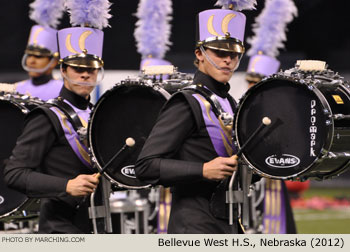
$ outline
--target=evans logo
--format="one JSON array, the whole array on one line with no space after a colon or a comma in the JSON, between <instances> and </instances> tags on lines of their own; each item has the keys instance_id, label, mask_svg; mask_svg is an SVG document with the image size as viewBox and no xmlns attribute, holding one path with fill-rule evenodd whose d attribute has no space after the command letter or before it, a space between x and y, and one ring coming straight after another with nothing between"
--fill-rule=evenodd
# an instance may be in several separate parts
<instances>
[{"instance_id":1,"label":"evans logo","mask_svg":"<svg viewBox=\"0 0 350 252\"><path fill-rule=\"evenodd\" d=\"M288 168L297 166L300 162L300 160L298 157L288 154L282 154L281 156L273 155L270 156L265 159L265 163L270 166L278 168Z\"/></svg>"},{"instance_id":2,"label":"evans logo","mask_svg":"<svg viewBox=\"0 0 350 252\"><path fill-rule=\"evenodd\" d=\"M136 178L135 172L134 165L128 165L130 166L126 166L121 169L121 172L124 176L132 178Z\"/></svg>"},{"instance_id":3,"label":"evans logo","mask_svg":"<svg viewBox=\"0 0 350 252\"><path fill-rule=\"evenodd\" d=\"M4 201L4 199L1 195L0 197L0 203L1 205Z\"/></svg>"}]
</instances>

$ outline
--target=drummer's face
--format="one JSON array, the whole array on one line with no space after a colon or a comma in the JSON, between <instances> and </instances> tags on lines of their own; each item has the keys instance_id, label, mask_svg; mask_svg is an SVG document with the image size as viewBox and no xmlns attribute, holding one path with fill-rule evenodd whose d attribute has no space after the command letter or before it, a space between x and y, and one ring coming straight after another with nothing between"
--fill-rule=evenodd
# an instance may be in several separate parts
<instances>
[{"instance_id":1,"label":"drummer's face","mask_svg":"<svg viewBox=\"0 0 350 252\"><path fill-rule=\"evenodd\" d=\"M209 62L199 49L195 51L196 56L199 61L199 70L215 79L216 80L223 83L227 83L231 78L233 74L233 71L236 67L239 61L239 57L237 53L209 49L205 49L207 54L211 59L220 69L218 69Z\"/></svg>"},{"instance_id":2,"label":"drummer's face","mask_svg":"<svg viewBox=\"0 0 350 252\"><path fill-rule=\"evenodd\" d=\"M66 71L66 73L67 77L73 81L88 83L96 83L98 73L98 69L91 68L75 67L67 66ZM68 82L70 81L65 80L65 87L69 90L83 97L88 98L90 94L93 90L95 86L85 85L79 85Z\"/></svg>"},{"instance_id":3,"label":"drummer's face","mask_svg":"<svg viewBox=\"0 0 350 252\"><path fill-rule=\"evenodd\" d=\"M42 69L44 68L50 63L51 59L51 58L44 56L28 55L26 59L26 66L30 68L37 69ZM52 68L51 66L47 71L43 73L33 72L28 72L29 76L32 78L40 77L41 75L45 75L50 74L57 63L56 61L56 64L52 64Z\"/></svg>"}]
</instances>

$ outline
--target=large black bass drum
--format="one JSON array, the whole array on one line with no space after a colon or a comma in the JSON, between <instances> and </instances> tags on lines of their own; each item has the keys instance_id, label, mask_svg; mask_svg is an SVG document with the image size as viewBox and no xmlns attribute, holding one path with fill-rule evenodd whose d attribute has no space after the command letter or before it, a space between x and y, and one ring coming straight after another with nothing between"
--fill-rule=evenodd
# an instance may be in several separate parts
<instances>
[{"instance_id":1,"label":"large black bass drum","mask_svg":"<svg viewBox=\"0 0 350 252\"><path fill-rule=\"evenodd\" d=\"M91 113L88 129L88 140L92 156L92 160L100 171L125 144L126 139L133 138L136 144L131 148L127 148L107 166L104 174L112 184L120 188L133 189L140 189L150 187L150 185L138 180L135 175L134 166L138 156L143 146L155 123L159 113L162 107L171 95L160 86L149 81L127 79L104 93L94 107Z\"/></svg>"},{"instance_id":2,"label":"large black bass drum","mask_svg":"<svg viewBox=\"0 0 350 252\"><path fill-rule=\"evenodd\" d=\"M25 195L23 194L8 188L4 183L3 172L6 161L10 156L15 145L18 137L21 133L23 129L25 115L31 110L44 102L38 98L33 98L26 95L22 95L15 93L0 92L0 114L1 118L0 129L1 140L0 149L0 221L6 221L10 219L22 219L36 217L39 210L39 206L36 199L30 199Z\"/></svg>"},{"instance_id":3,"label":"large black bass drum","mask_svg":"<svg viewBox=\"0 0 350 252\"><path fill-rule=\"evenodd\" d=\"M344 81L342 77L328 69L311 71L302 70L297 67L274 75L254 86L242 97L236 110L234 121L235 141L239 148L243 145L261 123L262 118L268 116L271 120L271 124L263 128L243 152L242 159L257 173L268 178L283 179L304 180L311 178L323 180L339 175L349 167L350 153L350 93L348 83Z\"/></svg>"}]
</instances>

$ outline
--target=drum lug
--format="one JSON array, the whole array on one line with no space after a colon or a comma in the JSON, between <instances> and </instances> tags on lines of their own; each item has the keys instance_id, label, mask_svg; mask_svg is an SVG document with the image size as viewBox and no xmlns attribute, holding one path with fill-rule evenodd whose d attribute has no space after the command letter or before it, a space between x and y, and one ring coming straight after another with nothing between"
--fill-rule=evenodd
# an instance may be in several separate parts
<instances>
[{"instance_id":1,"label":"drum lug","mask_svg":"<svg viewBox=\"0 0 350 252\"><path fill-rule=\"evenodd\" d=\"M332 123L332 121L330 120L326 120L326 122L325 122L327 126L331 125Z\"/></svg>"},{"instance_id":2,"label":"drum lug","mask_svg":"<svg viewBox=\"0 0 350 252\"><path fill-rule=\"evenodd\" d=\"M328 151L326 149L322 148L321 151L322 156L324 156L328 154Z\"/></svg>"},{"instance_id":3,"label":"drum lug","mask_svg":"<svg viewBox=\"0 0 350 252\"><path fill-rule=\"evenodd\" d=\"M315 88L312 84L309 84L308 87L311 91L312 90Z\"/></svg>"},{"instance_id":4,"label":"drum lug","mask_svg":"<svg viewBox=\"0 0 350 252\"><path fill-rule=\"evenodd\" d=\"M332 152L328 152L327 156L325 157L329 159L334 159L338 158L338 155L336 153Z\"/></svg>"}]
</instances>

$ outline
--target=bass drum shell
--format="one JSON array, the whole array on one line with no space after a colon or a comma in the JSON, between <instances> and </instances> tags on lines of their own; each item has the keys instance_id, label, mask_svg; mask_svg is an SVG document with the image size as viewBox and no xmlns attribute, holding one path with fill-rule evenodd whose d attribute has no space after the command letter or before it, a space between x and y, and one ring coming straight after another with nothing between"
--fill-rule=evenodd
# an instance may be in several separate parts
<instances>
[{"instance_id":1,"label":"bass drum shell","mask_svg":"<svg viewBox=\"0 0 350 252\"><path fill-rule=\"evenodd\" d=\"M12 93L0 93L0 114L1 118L0 129L1 140L0 149L0 220L18 219L22 219L35 217L38 215L39 207L36 199L30 199L25 195L9 188L5 185L3 172L7 160L10 156L14 147L15 147L18 136L22 133L24 125L24 120L27 113L39 105L44 103L40 99Z\"/></svg>"},{"instance_id":2,"label":"bass drum shell","mask_svg":"<svg viewBox=\"0 0 350 252\"><path fill-rule=\"evenodd\" d=\"M125 81L120 84L107 91L98 101L94 107L91 114L88 129L88 140L92 156L92 160L100 171L125 144L126 139L130 137L135 140L135 145L122 151L119 156L112 161L103 174L110 180L110 182L120 188L134 189L138 189L150 187L150 185L140 181L136 178L135 173L134 166L141 150L155 123L161 109L170 96L168 92L157 86L146 85L141 82L131 82Z\"/></svg>"},{"instance_id":3,"label":"bass drum shell","mask_svg":"<svg viewBox=\"0 0 350 252\"><path fill-rule=\"evenodd\" d=\"M235 141L238 147L242 146L262 122L263 118L267 116L271 119L271 124L263 128L244 150L242 156L244 161L259 174L268 178L304 180L308 178L324 179L338 175L346 170L349 165L349 156L343 155L336 159L328 158L327 154L333 152L342 153L350 150L350 120L333 120L333 115L339 113L346 114L350 113L349 91L343 85L330 85L329 82L320 80L317 85L307 85L301 80L276 76L267 79L252 87L242 98L236 110L234 121L235 127ZM335 97L339 97L342 102L338 102Z\"/></svg>"}]
</instances>

